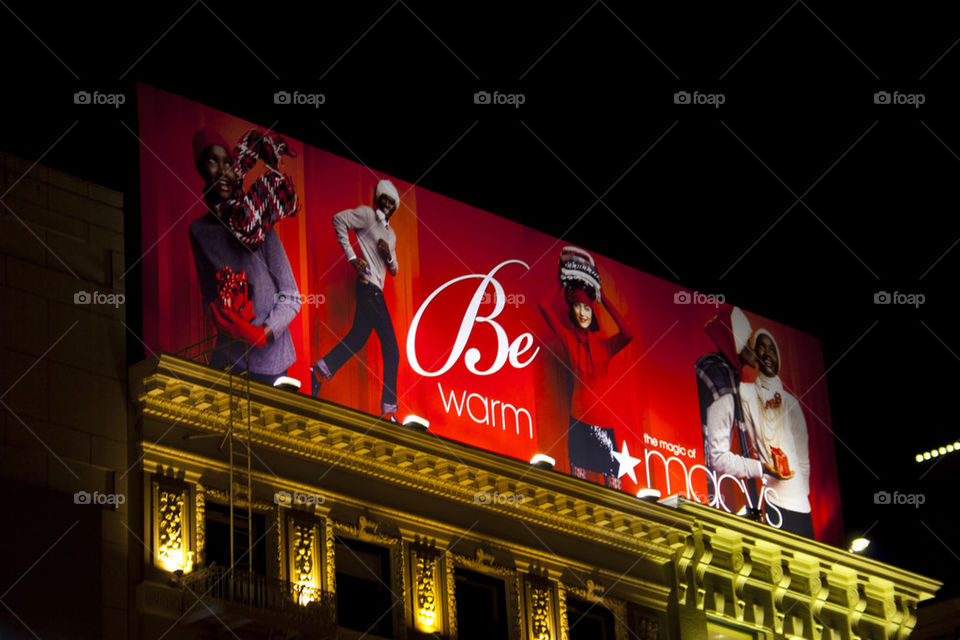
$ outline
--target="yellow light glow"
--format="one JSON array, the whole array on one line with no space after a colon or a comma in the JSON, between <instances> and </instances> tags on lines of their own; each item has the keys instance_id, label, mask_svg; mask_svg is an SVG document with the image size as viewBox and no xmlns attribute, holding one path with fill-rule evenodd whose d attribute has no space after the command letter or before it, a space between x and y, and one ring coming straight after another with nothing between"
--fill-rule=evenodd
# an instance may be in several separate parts
<instances>
[{"instance_id":1,"label":"yellow light glow","mask_svg":"<svg viewBox=\"0 0 960 640\"><path fill-rule=\"evenodd\" d=\"M436 613L434 610L424 609L420 609L417 618L418 626L420 630L427 633L431 633L437 630L435 626L436 618Z\"/></svg>"},{"instance_id":2,"label":"yellow light glow","mask_svg":"<svg viewBox=\"0 0 960 640\"><path fill-rule=\"evenodd\" d=\"M931 458L931 454L929 452L925 452L923 455L923 459L925 460L929 460Z\"/></svg>"},{"instance_id":3,"label":"yellow light glow","mask_svg":"<svg viewBox=\"0 0 960 640\"><path fill-rule=\"evenodd\" d=\"M938 450L941 455L946 454L946 452L947 452L945 447L940 447Z\"/></svg>"},{"instance_id":4,"label":"yellow light glow","mask_svg":"<svg viewBox=\"0 0 960 640\"><path fill-rule=\"evenodd\" d=\"M296 592L298 604L304 606L316 600L316 584L314 580L310 579L311 580L302 580L296 583Z\"/></svg>"},{"instance_id":5,"label":"yellow light glow","mask_svg":"<svg viewBox=\"0 0 960 640\"><path fill-rule=\"evenodd\" d=\"M937 450L932 450L930 453L931 456L936 457L940 454L939 453Z\"/></svg>"},{"instance_id":6,"label":"yellow light glow","mask_svg":"<svg viewBox=\"0 0 960 640\"><path fill-rule=\"evenodd\" d=\"M191 572L193 565L193 552L183 552L182 548L168 548L161 551L159 555L159 564L166 570L172 572L181 571L185 574Z\"/></svg>"},{"instance_id":7,"label":"yellow light glow","mask_svg":"<svg viewBox=\"0 0 960 640\"><path fill-rule=\"evenodd\" d=\"M925 459L924 458L923 454L917 454L916 456L916 460L917 462L921 462Z\"/></svg>"},{"instance_id":8,"label":"yellow light glow","mask_svg":"<svg viewBox=\"0 0 960 640\"><path fill-rule=\"evenodd\" d=\"M952 444L948 444L946 447L946 451L948 452L952 452L954 451L954 447Z\"/></svg>"}]
</instances>

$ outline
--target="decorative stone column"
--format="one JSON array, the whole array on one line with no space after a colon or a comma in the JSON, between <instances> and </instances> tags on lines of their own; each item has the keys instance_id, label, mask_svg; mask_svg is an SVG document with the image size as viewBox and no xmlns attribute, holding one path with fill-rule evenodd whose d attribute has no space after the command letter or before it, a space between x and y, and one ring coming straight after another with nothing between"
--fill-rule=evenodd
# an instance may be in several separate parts
<instances>
[{"instance_id":1,"label":"decorative stone column","mask_svg":"<svg viewBox=\"0 0 960 640\"><path fill-rule=\"evenodd\" d=\"M443 630L442 612L440 607L441 599L439 589L439 561L440 557L435 548L420 544L410 544L411 565L413 572L413 617L414 627L419 631L425 633L432 633Z\"/></svg>"},{"instance_id":2,"label":"decorative stone column","mask_svg":"<svg viewBox=\"0 0 960 640\"><path fill-rule=\"evenodd\" d=\"M532 640L556 640L560 638L558 631L559 626L557 598L555 586L546 576L539 573L531 573L524 577L525 607L527 614L526 624L527 628L526 635Z\"/></svg>"},{"instance_id":3,"label":"decorative stone column","mask_svg":"<svg viewBox=\"0 0 960 640\"><path fill-rule=\"evenodd\" d=\"M170 572L179 571L187 573L193 569L194 550L190 549L190 523L189 492L186 486L155 479L153 483L153 559L155 566Z\"/></svg>"}]
</instances>

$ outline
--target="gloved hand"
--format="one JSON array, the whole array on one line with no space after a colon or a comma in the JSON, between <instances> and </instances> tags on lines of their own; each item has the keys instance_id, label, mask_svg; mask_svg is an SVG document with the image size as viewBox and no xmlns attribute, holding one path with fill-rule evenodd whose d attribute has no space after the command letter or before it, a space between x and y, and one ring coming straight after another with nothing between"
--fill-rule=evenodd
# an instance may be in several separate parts
<instances>
[{"instance_id":1,"label":"gloved hand","mask_svg":"<svg viewBox=\"0 0 960 640\"><path fill-rule=\"evenodd\" d=\"M210 307L215 324L224 332L234 338L246 341L254 348L262 348L267 342L265 331L262 326L254 326L250 323L255 317L252 300L248 302L239 313L212 302Z\"/></svg>"},{"instance_id":2,"label":"gloved hand","mask_svg":"<svg viewBox=\"0 0 960 640\"><path fill-rule=\"evenodd\" d=\"M234 149L233 154L235 174L242 179L256 164L258 160L262 160L268 169L277 172L283 155L296 158L296 152L281 136L270 133L262 133L255 129L251 129L243 136Z\"/></svg>"}]
</instances>

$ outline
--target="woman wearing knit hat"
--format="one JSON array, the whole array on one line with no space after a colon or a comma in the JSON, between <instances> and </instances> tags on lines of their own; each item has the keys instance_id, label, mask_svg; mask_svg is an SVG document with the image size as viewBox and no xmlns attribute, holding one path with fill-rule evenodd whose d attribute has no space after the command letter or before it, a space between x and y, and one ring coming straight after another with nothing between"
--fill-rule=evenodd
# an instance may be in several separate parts
<instances>
[{"instance_id":1,"label":"woman wearing knit hat","mask_svg":"<svg viewBox=\"0 0 960 640\"><path fill-rule=\"evenodd\" d=\"M248 368L251 380L271 384L296 361L295 349L287 327L300 311L300 295L282 243L272 227L282 219L294 215L298 207L298 198L290 177L280 171L281 155L295 155L282 138L251 129L232 150L218 132L202 128L193 138L193 154L196 168L204 182L203 198L209 210L190 224L189 235L204 306L218 330L216 345L209 364L217 368L231 368L236 374ZM243 176L262 159L267 170L244 191Z\"/></svg>"},{"instance_id":2,"label":"woman wearing knit hat","mask_svg":"<svg viewBox=\"0 0 960 640\"><path fill-rule=\"evenodd\" d=\"M756 363L748 340L752 331L749 320L738 307L726 306L705 325L704 329L717 348L715 352L700 356L695 365L706 465L718 478L724 475L744 479L748 500L753 510L752 517L759 517L759 493L757 480L763 476L765 470L760 460L751 454L753 449L744 423L739 389L744 367L754 367ZM735 490L731 495L725 496L723 504L734 511L747 506ZM717 504L717 480L708 484L708 502L712 505Z\"/></svg>"},{"instance_id":3,"label":"woman wearing knit hat","mask_svg":"<svg viewBox=\"0 0 960 640\"><path fill-rule=\"evenodd\" d=\"M591 254L574 247L566 247L561 251L559 273L560 287L540 303L540 308L548 324L563 344L573 377L568 434L568 452L571 474L587 480L589 472L600 474L607 486L620 489L617 461L613 455L618 449L613 424L616 419L602 399L609 386L607 376L609 360L629 344L633 336L625 320L607 297L601 295L601 279ZM613 320L619 330L615 335L599 338L598 313L601 306ZM567 312L559 316L553 309L562 304Z\"/></svg>"}]
</instances>

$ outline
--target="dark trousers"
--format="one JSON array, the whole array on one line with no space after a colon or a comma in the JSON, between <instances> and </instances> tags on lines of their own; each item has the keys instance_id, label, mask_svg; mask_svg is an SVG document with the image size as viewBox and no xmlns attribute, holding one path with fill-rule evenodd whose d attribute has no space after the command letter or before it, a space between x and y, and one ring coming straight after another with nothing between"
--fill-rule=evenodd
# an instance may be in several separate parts
<instances>
[{"instance_id":1,"label":"dark trousers","mask_svg":"<svg viewBox=\"0 0 960 640\"><path fill-rule=\"evenodd\" d=\"M802 513L789 510L778 506L783 520L780 529L786 531L810 538L815 539L812 516L812 513ZM769 517L775 522L775 514Z\"/></svg>"},{"instance_id":2,"label":"dark trousers","mask_svg":"<svg viewBox=\"0 0 960 640\"><path fill-rule=\"evenodd\" d=\"M611 452L615 449L615 435L613 429L596 427L576 419L571 416L567 436L569 463L572 467L616 477L617 463ZM607 437L601 440L599 436L601 432ZM613 450L608 442L612 444Z\"/></svg>"},{"instance_id":3,"label":"dark trousers","mask_svg":"<svg viewBox=\"0 0 960 640\"><path fill-rule=\"evenodd\" d=\"M376 286L358 279L356 291L356 308L352 326L348 333L322 360L332 376L366 344L372 331L375 331L380 341L383 366L383 386L381 403L384 413L394 413L397 408L397 394L396 390L399 361L399 351L391 319L381 290Z\"/></svg>"}]
</instances>

